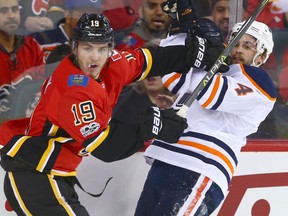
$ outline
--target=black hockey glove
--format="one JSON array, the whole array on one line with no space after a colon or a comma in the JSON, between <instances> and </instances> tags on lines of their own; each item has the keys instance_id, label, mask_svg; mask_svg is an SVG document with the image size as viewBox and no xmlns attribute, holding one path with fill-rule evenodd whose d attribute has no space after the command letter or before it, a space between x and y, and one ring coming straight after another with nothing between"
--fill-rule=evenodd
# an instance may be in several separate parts
<instances>
[{"instance_id":1,"label":"black hockey glove","mask_svg":"<svg viewBox=\"0 0 288 216\"><path fill-rule=\"evenodd\" d=\"M208 71L223 51L225 48L224 44L220 41L212 37L200 37L189 31L185 40L185 45L188 49L187 53L186 54L186 63L192 67L196 68L200 68L205 70ZM226 65L222 64L219 70L221 72L227 72L230 68Z\"/></svg>"},{"instance_id":2,"label":"black hockey glove","mask_svg":"<svg viewBox=\"0 0 288 216\"><path fill-rule=\"evenodd\" d=\"M146 111L141 117L140 122L140 128L142 137L144 141L155 139L163 140L163 141L176 144L184 130L188 127L186 119L179 116L176 113L172 108L170 109L161 110L157 107L149 107Z\"/></svg>"},{"instance_id":3,"label":"black hockey glove","mask_svg":"<svg viewBox=\"0 0 288 216\"><path fill-rule=\"evenodd\" d=\"M173 20L178 20L177 17L177 0L169 0L162 2L161 5L163 11L168 14L169 18Z\"/></svg>"},{"instance_id":4,"label":"black hockey glove","mask_svg":"<svg viewBox=\"0 0 288 216\"><path fill-rule=\"evenodd\" d=\"M193 23L194 16L192 12L191 6L189 5L190 1L184 0L169 0L161 4L163 12L167 13L170 19L171 25L170 33L169 34L171 35L182 32L183 33L187 33L188 31L191 27Z\"/></svg>"},{"instance_id":5,"label":"black hockey glove","mask_svg":"<svg viewBox=\"0 0 288 216\"><path fill-rule=\"evenodd\" d=\"M211 37L216 39L224 43L224 41L223 37L219 28L212 20L205 18L198 18L197 20L193 21L193 25L192 26L189 30L189 34L192 35L194 34L195 35L202 37Z\"/></svg>"}]
</instances>

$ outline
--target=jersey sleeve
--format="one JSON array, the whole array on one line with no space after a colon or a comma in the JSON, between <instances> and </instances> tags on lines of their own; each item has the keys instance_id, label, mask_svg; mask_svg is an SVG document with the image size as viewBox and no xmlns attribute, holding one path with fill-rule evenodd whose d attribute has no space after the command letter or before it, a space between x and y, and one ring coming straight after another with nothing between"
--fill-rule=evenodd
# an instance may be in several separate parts
<instances>
[{"instance_id":1,"label":"jersey sleeve","mask_svg":"<svg viewBox=\"0 0 288 216\"><path fill-rule=\"evenodd\" d=\"M182 45L174 45L176 46L159 47L155 47L143 48L134 50L120 51L121 55L125 57L129 65L131 73L137 74L137 78L133 77L133 80L129 80L129 82L133 82L145 79L146 78L156 76L160 76L171 73L176 71L180 73L187 73L191 67L191 63L187 59L187 48ZM112 58L117 59L117 55L113 55Z\"/></svg>"},{"instance_id":2,"label":"jersey sleeve","mask_svg":"<svg viewBox=\"0 0 288 216\"><path fill-rule=\"evenodd\" d=\"M276 99L276 90L272 81L266 72L258 68L254 67L239 65L234 65L230 70L236 70L234 74L220 75L222 74L216 74L199 95L197 99L202 107L206 109L216 110L224 112L236 114L238 116L249 122L257 124L265 119L265 118L272 109ZM254 112L251 112L251 107L253 107ZM254 108L258 106L258 110Z\"/></svg>"}]
</instances>

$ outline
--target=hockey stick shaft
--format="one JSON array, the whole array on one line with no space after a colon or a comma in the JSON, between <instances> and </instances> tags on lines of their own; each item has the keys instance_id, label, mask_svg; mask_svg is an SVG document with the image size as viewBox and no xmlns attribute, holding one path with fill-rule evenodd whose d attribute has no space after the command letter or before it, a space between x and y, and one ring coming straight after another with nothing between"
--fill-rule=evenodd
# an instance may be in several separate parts
<instances>
[{"instance_id":1,"label":"hockey stick shaft","mask_svg":"<svg viewBox=\"0 0 288 216\"><path fill-rule=\"evenodd\" d=\"M224 62L230 53L233 47L234 48L238 42L245 33L250 26L267 4L270 0L263 0L254 11L249 18L248 18L240 29L235 36L223 51L206 74L204 77L197 86L193 92L186 92L179 101L178 103L181 107L177 113L180 117L185 117L188 110L188 109L195 100L197 97L217 71Z\"/></svg>"}]
</instances>

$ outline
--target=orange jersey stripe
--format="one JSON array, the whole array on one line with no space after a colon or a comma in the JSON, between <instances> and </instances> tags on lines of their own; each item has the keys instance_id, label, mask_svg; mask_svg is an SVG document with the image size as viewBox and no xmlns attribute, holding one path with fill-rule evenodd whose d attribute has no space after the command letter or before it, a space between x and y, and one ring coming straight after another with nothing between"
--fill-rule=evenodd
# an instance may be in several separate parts
<instances>
[{"instance_id":1,"label":"orange jersey stripe","mask_svg":"<svg viewBox=\"0 0 288 216\"><path fill-rule=\"evenodd\" d=\"M202 106L203 107L207 107L212 101L215 96L220 84L220 77L219 75L216 79L215 84L213 87L211 94L207 100Z\"/></svg>"},{"instance_id":2,"label":"orange jersey stripe","mask_svg":"<svg viewBox=\"0 0 288 216\"><path fill-rule=\"evenodd\" d=\"M164 84L164 85L167 89L171 84L173 82L181 76L181 74L179 73L177 73L175 74L165 81Z\"/></svg>"},{"instance_id":3,"label":"orange jersey stripe","mask_svg":"<svg viewBox=\"0 0 288 216\"><path fill-rule=\"evenodd\" d=\"M198 143L189 141L179 140L178 143L181 144L193 147L209 153L214 155L222 159L229 168L233 176L235 170L234 169L233 164L232 166L231 162L224 154L217 150L206 146Z\"/></svg>"}]
</instances>

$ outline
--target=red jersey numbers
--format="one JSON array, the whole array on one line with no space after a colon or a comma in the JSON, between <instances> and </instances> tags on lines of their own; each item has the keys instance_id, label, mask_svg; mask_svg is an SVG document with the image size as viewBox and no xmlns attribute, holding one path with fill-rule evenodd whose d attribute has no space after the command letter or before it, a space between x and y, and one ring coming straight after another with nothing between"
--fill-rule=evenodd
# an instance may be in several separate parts
<instances>
[{"instance_id":1,"label":"red jersey numbers","mask_svg":"<svg viewBox=\"0 0 288 216\"><path fill-rule=\"evenodd\" d=\"M244 85L243 85L239 83L237 83L239 87L240 88L235 88L235 92L236 91L238 96L244 96L248 94L246 93L252 93L253 91L253 89Z\"/></svg>"},{"instance_id":2,"label":"red jersey numbers","mask_svg":"<svg viewBox=\"0 0 288 216\"><path fill-rule=\"evenodd\" d=\"M77 126L83 124L84 124L84 126L80 128L80 131L83 136L86 137L98 131L100 127L100 124L96 122L95 123L96 117L96 113L95 113L92 101L86 101L81 103L72 105L71 110L74 116L74 122L75 126Z\"/></svg>"}]
</instances>

